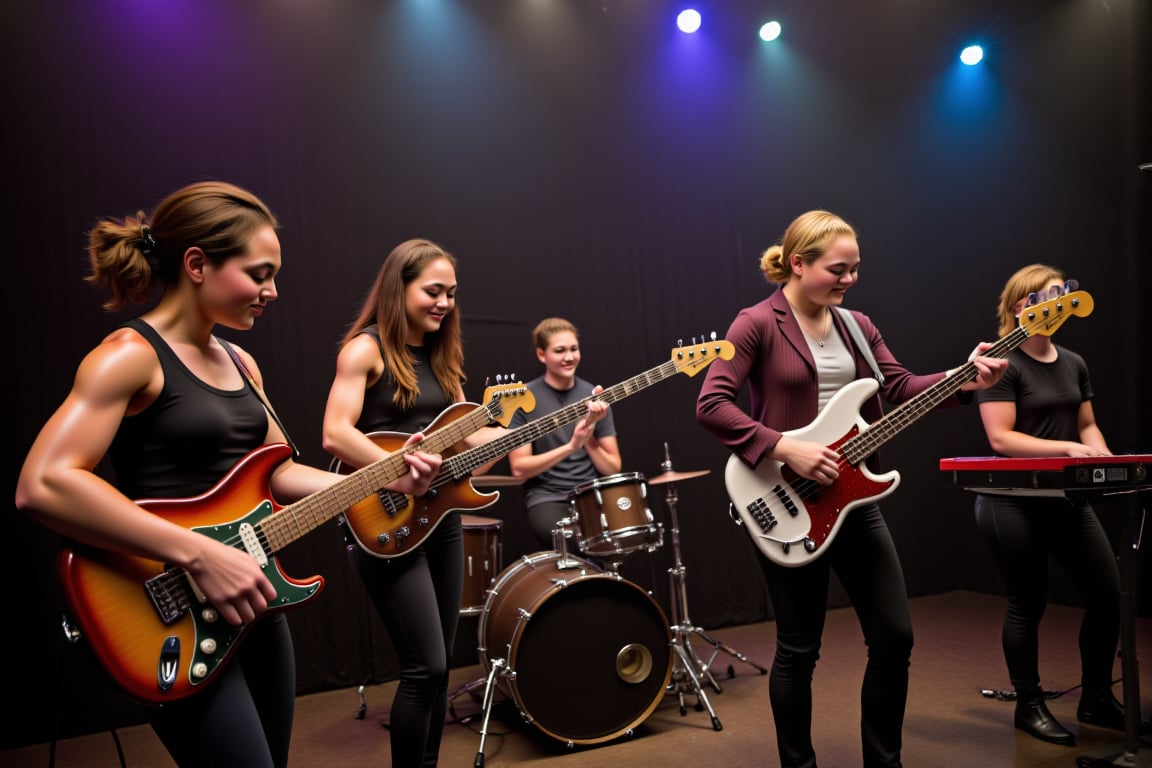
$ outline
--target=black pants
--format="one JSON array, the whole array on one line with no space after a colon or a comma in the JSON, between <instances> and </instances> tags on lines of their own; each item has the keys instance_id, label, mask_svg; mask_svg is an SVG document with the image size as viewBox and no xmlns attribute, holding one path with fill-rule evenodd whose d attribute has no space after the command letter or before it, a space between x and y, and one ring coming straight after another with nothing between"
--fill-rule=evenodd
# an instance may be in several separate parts
<instances>
[{"instance_id":1,"label":"black pants","mask_svg":"<svg viewBox=\"0 0 1152 768\"><path fill-rule=\"evenodd\" d=\"M558 521L571 516L572 512L571 505L567 502L552 501L543 502L527 508L528 525L535 541L541 550L554 550L553 535L553 530L557 528Z\"/></svg>"},{"instance_id":2,"label":"black pants","mask_svg":"<svg viewBox=\"0 0 1152 768\"><path fill-rule=\"evenodd\" d=\"M811 737L812 709L812 680L825 622L830 575L834 570L852 602L864 635L868 658L861 691L861 731L864 768L899 767L913 637L905 583L896 550L878 506L870 504L850 511L824 554L809 564L796 568L780 566L761 556L777 627L777 645L770 678L770 695L782 768L815 768L816 759Z\"/></svg>"},{"instance_id":3,"label":"black pants","mask_svg":"<svg viewBox=\"0 0 1152 768\"><path fill-rule=\"evenodd\" d=\"M429 768L436 766L448 702L448 676L462 597L464 564L461 516L450 512L418 549L398 558L376 558L354 545L352 557L396 650L400 665L400 677L390 714L391 765L395 768Z\"/></svg>"},{"instance_id":4,"label":"black pants","mask_svg":"<svg viewBox=\"0 0 1152 768\"><path fill-rule=\"evenodd\" d=\"M1048 556L1054 557L1081 595L1086 607L1080 629L1081 683L1086 691L1100 692L1109 690L1119 636L1120 578L1116 557L1106 534L1090 505L1057 498L989 496L978 494L975 507L976 522L996 562L1008 600L1002 632L1002 642L1010 679L1015 688L1040 686L1038 628L1046 606L1048 582Z\"/></svg>"},{"instance_id":5,"label":"black pants","mask_svg":"<svg viewBox=\"0 0 1152 768\"><path fill-rule=\"evenodd\" d=\"M145 710L150 724L176 763L182 768L283 768L287 765L296 692L295 662L291 637L285 616L281 614L261 619L249 630L235 656L204 690L180 701L157 708L150 707Z\"/></svg>"}]
</instances>

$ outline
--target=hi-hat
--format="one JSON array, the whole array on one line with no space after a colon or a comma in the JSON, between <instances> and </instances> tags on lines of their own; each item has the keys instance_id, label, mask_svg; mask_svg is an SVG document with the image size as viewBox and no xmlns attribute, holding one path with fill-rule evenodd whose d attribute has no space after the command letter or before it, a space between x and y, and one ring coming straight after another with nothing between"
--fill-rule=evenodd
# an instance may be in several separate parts
<instances>
[{"instance_id":1,"label":"hi-hat","mask_svg":"<svg viewBox=\"0 0 1152 768\"><path fill-rule=\"evenodd\" d=\"M656 485L670 483L700 477L709 474L711 470L703 470L701 471L695 471L683 472L669 471L647 479L648 485Z\"/></svg>"},{"instance_id":2,"label":"hi-hat","mask_svg":"<svg viewBox=\"0 0 1152 768\"><path fill-rule=\"evenodd\" d=\"M496 487L521 485L524 481L522 479L507 475L481 475L472 477L471 483L477 487Z\"/></svg>"}]
</instances>

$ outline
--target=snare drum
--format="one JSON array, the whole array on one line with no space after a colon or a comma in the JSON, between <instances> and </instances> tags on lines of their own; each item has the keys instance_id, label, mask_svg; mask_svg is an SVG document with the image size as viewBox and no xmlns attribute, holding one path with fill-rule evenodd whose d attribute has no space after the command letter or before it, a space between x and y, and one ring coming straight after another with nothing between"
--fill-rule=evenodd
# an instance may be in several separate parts
<instances>
[{"instance_id":1,"label":"snare drum","mask_svg":"<svg viewBox=\"0 0 1152 768\"><path fill-rule=\"evenodd\" d=\"M507 668L496 677L497 685L515 701L523 718L551 736L565 742L587 744L603 742L629 732L646 719L662 699L672 674L671 631L663 612L651 596L631 582L599 569L593 562L549 551L526 556L503 571L490 591L478 629L479 655L485 672L491 672L493 660L502 659Z\"/></svg>"},{"instance_id":2,"label":"snare drum","mask_svg":"<svg viewBox=\"0 0 1152 768\"><path fill-rule=\"evenodd\" d=\"M502 567L501 520L473 515L461 514L464 550L464 580L460 615L477 615L483 611L488 590Z\"/></svg>"},{"instance_id":3,"label":"snare drum","mask_svg":"<svg viewBox=\"0 0 1152 768\"><path fill-rule=\"evenodd\" d=\"M577 486L569 495L568 499L571 506L577 546L583 554L599 557L612 557L644 548L652 550L662 544L663 527L655 523L647 502L647 487L644 475L639 473L622 473L592 480Z\"/></svg>"}]
</instances>

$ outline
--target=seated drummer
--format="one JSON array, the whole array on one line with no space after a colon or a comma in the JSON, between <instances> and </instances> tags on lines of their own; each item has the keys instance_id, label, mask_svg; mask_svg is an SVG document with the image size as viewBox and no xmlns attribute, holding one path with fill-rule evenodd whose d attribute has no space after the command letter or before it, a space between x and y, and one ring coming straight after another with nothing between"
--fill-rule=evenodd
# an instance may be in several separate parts
<instances>
[{"instance_id":1,"label":"seated drummer","mask_svg":"<svg viewBox=\"0 0 1152 768\"><path fill-rule=\"evenodd\" d=\"M548 433L530 444L516 449L508 455L511 472L517 479L525 480L524 493L529 527L540 549L552 549L553 531L560 520L569 516L569 494L580 484L620 472L621 461L612 414L607 403L594 399L588 403L588 413L578 421ZM535 396L536 406L531 415L532 419L541 418L602 391L576 375L581 356L577 329L570 321L560 318L547 318L539 323L533 332L537 358L545 367L544 374L528 383L527 387ZM509 426L514 429L527 423L529 419L522 410L515 413Z\"/></svg>"}]
</instances>

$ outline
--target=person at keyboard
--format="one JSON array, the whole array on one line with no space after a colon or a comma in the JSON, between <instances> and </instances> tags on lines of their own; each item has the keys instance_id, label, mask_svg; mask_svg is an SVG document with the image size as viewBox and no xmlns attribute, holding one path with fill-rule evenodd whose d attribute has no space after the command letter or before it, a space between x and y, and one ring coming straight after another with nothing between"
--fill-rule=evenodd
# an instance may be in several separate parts
<instances>
[{"instance_id":1,"label":"person at keyboard","mask_svg":"<svg viewBox=\"0 0 1152 768\"><path fill-rule=\"evenodd\" d=\"M1039 673L1039 625L1045 610L1049 555L1063 569L1082 596L1085 607L1079 638L1082 689L1076 717L1082 723L1119 730L1124 729L1124 711L1111 692L1113 666L1119 639L1120 579L1116 558L1101 523L1089 503L1050 496L997 495L990 492L976 495L975 512L976 523L996 562L1008 601L1001 639L1010 679L1017 693L1014 726L1040 740L1072 746L1076 738L1048 711ZM997 455L1016 458L1057 456L1084 457L1112 455L1095 418L1092 403L1094 395L1087 365L1081 355L1053 343L1051 336L1036 334L1008 354L1009 368L997 384L977 393L980 414L990 446ZM1057 297L1074 288L1059 269L1043 264L1030 264L1009 277L999 299L998 317L1001 337L1016 328L1024 306Z\"/></svg>"}]
</instances>

